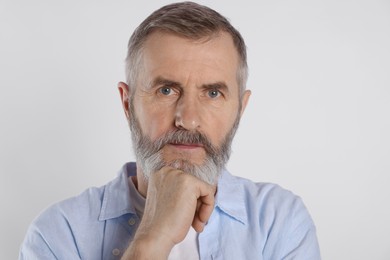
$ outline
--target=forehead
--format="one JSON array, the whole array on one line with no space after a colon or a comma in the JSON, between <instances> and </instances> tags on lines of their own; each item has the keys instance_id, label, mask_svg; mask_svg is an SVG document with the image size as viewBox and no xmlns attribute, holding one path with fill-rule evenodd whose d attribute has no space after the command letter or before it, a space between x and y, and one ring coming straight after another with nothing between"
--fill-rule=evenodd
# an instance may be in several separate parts
<instances>
[{"instance_id":1,"label":"forehead","mask_svg":"<svg viewBox=\"0 0 390 260\"><path fill-rule=\"evenodd\" d=\"M238 88L237 77L239 58L238 53L234 45L231 35L225 32L218 33L209 37L204 37L196 40L186 38L170 33L158 31L148 36L144 44L142 53L143 59L143 71L145 76L152 80L151 78L160 77L168 78L182 83L189 82L193 82L196 84L202 84L223 81L232 88Z\"/></svg>"}]
</instances>

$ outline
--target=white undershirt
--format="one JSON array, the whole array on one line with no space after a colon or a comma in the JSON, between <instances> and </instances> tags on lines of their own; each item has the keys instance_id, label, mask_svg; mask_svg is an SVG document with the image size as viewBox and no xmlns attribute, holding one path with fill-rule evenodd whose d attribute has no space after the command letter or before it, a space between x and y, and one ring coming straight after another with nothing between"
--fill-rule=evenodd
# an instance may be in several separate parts
<instances>
[{"instance_id":1,"label":"white undershirt","mask_svg":"<svg viewBox=\"0 0 390 260\"><path fill-rule=\"evenodd\" d=\"M198 235L194 229L191 226L184 240L178 244L175 245L171 251L168 257L169 260L183 259L190 260L200 260L199 252L198 239ZM145 205L145 198L139 193L134 184L130 176L129 181L130 197L135 208L137 214L140 219L142 218Z\"/></svg>"},{"instance_id":2,"label":"white undershirt","mask_svg":"<svg viewBox=\"0 0 390 260\"><path fill-rule=\"evenodd\" d=\"M189 231L186 236L184 240L178 244L174 246L168 257L169 260L183 259L190 260L198 260L200 259L198 245L198 235L196 231L191 227L190 227Z\"/></svg>"}]
</instances>

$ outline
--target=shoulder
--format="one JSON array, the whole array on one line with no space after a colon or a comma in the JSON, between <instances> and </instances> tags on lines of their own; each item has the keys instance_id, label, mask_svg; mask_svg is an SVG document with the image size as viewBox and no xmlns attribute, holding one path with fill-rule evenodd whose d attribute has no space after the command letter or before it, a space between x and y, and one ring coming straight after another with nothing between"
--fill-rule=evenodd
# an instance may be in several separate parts
<instances>
[{"instance_id":1,"label":"shoulder","mask_svg":"<svg viewBox=\"0 0 390 260\"><path fill-rule=\"evenodd\" d=\"M76 259L80 257L80 252L78 246L79 238L83 236L89 236L92 230L99 230L101 225L98 220L100 212L105 186L98 188L90 188L79 195L51 205L35 218L29 227L21 247L20 254L20 259L50 259L61 258Z\"/></svg>"},{"instance_id":2,"label":"shoulder","mask_svg":"<svg viewBox=\"0 0 390 260\"><path fill-rule=\"evenodd\" d=\"M221 186L223 186L223 189L229 192L235 192L237 196L241 196L245 201L259 210L278 211L293 207L299 207L304 205L301 198L290 191L278 185L279 184L260 182L254 182L248 179L236 176L234 176L229 173L225 172L221 180Z\"/></svg>"},{"instance_id":3,"label":"shoulder","mask_svg":"<svg viewBox=\"0 0 390 260\"><path fill-rule=\"evenodd\" d=\"M300 222L299 225L314 226L314 225L307 209L303 202L302 198L290 191L274 183L254 182L247 179L235 176L231 176L233 182L238 183L244 197L244 199L250 207L246 209L253 214L259 214L260 221L265 222L272 222L274 226L279 220L285 223L291 224Z\"/></svg>"},{"instance_id":4,"label":"shoulder","mask_svg":"<svg viewBox=\"0 0 390 260\"><path fill-rule=\"evenodd\" d=\"M98 188L94 187L89 188L80 194L76 196L67 199L56 203L50 206L41 212L32 222L31 226L39 230L53 230L53 228L60 230L59 226L63 225L67 225L71 222L75 222L78 220L83 221L78 216L84 216L83 218L84 220L97 218L100 212L105 186L103 186Z\"/></svg>"},{"instance_id":5,"label":"shoulder","mask_svg":"<svg viewBox=\"0 0 390 260\"><path fill-rule=\"evenodd\" d=\"M54 204L50 206L41 213L32 223L40 227L43 225L47 227L47 220L51 219L51 223L55 221L58 222L64 220L68 221L72 221L79 216L88 216L84 219L90 218L94 218L99 215L106 185L98 188L94 187L89 188L80 194L76 196L67 199Z\"/></svg>"},{"instance_id":6,"label":"shoulder","mask_svg":"<svg viewBox=\"0 0 390 260\"><path fill-rule=\"evenodd\" d=\"M315 225L308 211L301 198L290 191L276 184L270 183L257 183L247 179L228 174L225 178L222 183L228 191L232 192L236 195L230 197L231 200L241 200L244 205L242 210L246 212L247 224L251 227L257 227L262 237L268 238L264 242L263 254L270 259L277 259L295 255L301 259L320 259Z\"/></svg>"},{"instance_id":7,"label":"shoulder","mask_svg":"<svg viewBox=\"0 0 390 260\"><path fill-rule=\"evenodd\" d=\"M117 177L105 185L100 187L93 187L86 190L79 195L54 204L46 209L31 223L21 247L20 254L20 259L77 259L81 258L92 259L100 258L99 253L103 244L106 225L106 221L110 219L115 219L132 210L132 206L128 194L129 189L128 184L128 174L136 165L129 163L123 166Z\"/></svg>"}]
</instances>

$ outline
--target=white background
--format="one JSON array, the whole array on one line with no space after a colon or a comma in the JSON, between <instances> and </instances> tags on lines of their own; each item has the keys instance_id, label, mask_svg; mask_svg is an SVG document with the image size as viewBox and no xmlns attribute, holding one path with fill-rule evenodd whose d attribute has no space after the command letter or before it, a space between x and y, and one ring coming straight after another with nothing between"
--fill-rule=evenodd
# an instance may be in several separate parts
<instances>
[{"instance_id":1,"label":"white background","mask_svg":"<svg viewBox=\"0 0 390 260\"><path fill-rule=\"evenodd\" d=\"M242 1L201 1L228 17L244 36L248 47L250 74L248 87L253 93L234 144L229 169L235 174L259 181L276 182L302 196L317 226L323 259L343 260L348 259L390 259L390 190L389 186L390 160L390 2L375 0L340 0L312 1L306 0ZM128 39L136 26L154 10L169 1L156 1L147 4L140 1L26 1L0 0L0 201L1 205L0 226L0 259L16 259L19 247L29 224L38 213L52 203L80 193L89 186L100 186L113 179L123 163L133 159L129 134L116 86L118 81L124 80L124 61Z\"/></svg>"}]
</instances>

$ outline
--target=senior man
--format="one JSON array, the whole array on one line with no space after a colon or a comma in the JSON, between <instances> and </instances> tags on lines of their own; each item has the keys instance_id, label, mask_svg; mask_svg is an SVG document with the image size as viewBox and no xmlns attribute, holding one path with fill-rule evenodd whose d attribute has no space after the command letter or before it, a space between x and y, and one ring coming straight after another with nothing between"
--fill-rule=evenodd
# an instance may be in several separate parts
<instances>
[{"instance_id":1,"label":"senior man","mask_svg":"<svg viewBox=\"0 0 390 260\"><path fill-rule=\"evenodd\" d=\"M117 178L103 187L90 189L78 196L51 206L32 223L21 248L20 259L287 259L320 259L315 227L300 198L276 185L254 182L230 175L224 168L229 158L231 143L251 93L246 89L247 67L245 43L238 31L222 16L210 8L189 2L166 5L152 14L135 30L129 41L126 63L127 81L118 83L122 104L129 124L137 162L125 164Z\"/></svg>"}]
</instances>

